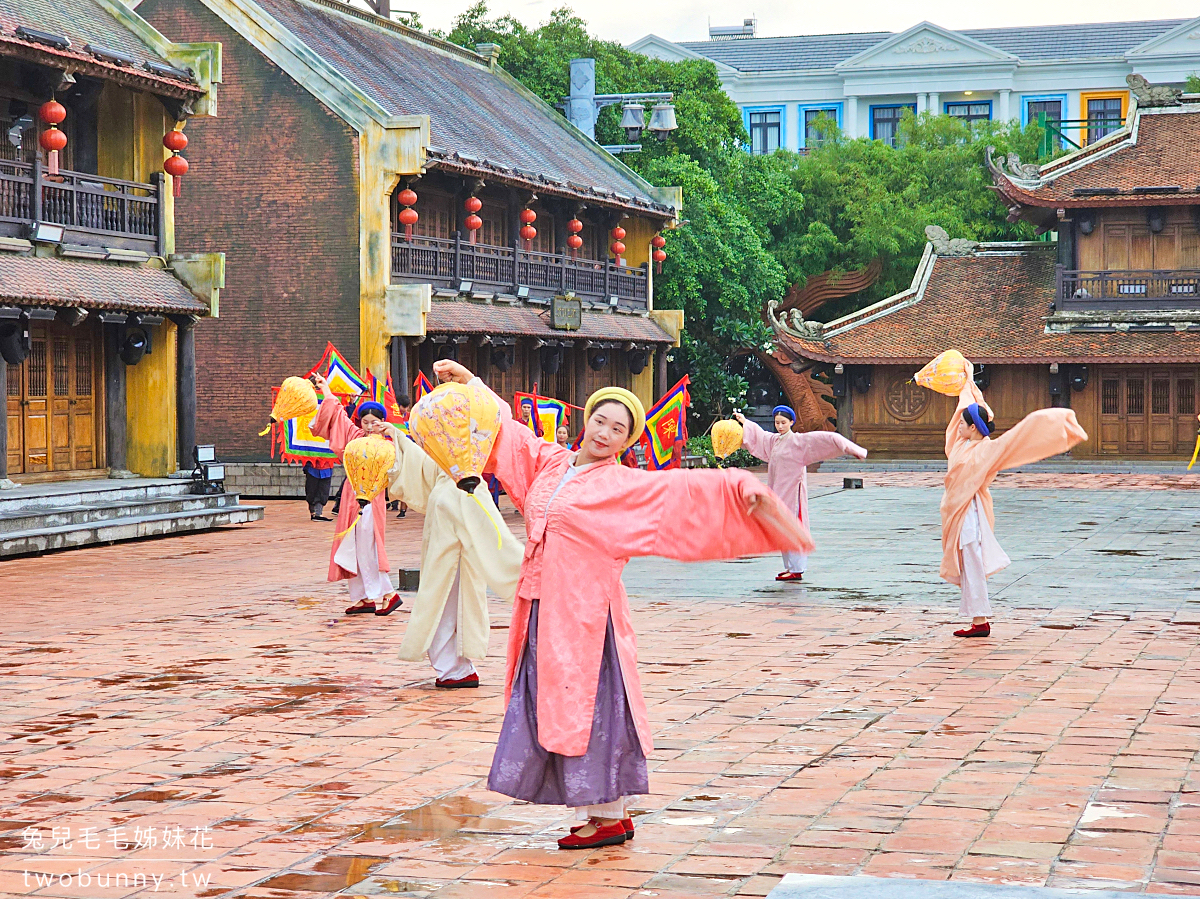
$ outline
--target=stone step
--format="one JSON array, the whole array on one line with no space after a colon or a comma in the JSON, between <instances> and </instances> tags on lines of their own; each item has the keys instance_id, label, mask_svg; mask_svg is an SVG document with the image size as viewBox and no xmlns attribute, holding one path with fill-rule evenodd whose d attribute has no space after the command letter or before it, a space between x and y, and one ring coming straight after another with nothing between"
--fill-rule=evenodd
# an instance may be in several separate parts
<instances>
[{"instance_id":1,"label":"stone step","mask_svg":"<svg viewBox=\"0 0 1200 899\"><path fill-rule=\"evenodd\" d=\"M149 496L145 498L115 500L74 505L30 506L17 510L0 512L0 536L18 532L30 532L75 525L100 524L126 518L142 518L158 515L200 511L238 506L238 494L194 495L185 493Z\"/></svg>"},{"instance_id":2,"label":"stone step","mask_svg":"<svg viewBox=\"0 0 1200 899\"><path fill-rule=\"evenodd\" d=\"M141 516L119 518L107 521L19 531L0 535L0 557L12 557L150 537L156 537L193 532L261 520L265 514L262 506L233 505L196 511L183 511Z\"/></svg>"},{"instance_id":3,"label":"stone step","mask_svg":"<svg viewBox=\"0 0 1200 899\"><path fill-rule=\"evenodd\" d=\"M24 485L11 489L0 491L0 515L32 508L43 509L143 500L161 497L184 496L189 494L191 486L190 480L159 478L134 478L130 479L101 479Z\"/></svg>"}]
</instances>

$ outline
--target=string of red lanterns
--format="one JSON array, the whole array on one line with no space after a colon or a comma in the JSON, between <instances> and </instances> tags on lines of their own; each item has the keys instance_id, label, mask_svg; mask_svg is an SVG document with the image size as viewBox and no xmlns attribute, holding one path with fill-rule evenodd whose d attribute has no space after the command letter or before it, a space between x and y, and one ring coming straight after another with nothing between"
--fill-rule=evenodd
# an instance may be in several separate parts
<instances>
[{"instance_id":1,"label":"string of red lanterns","mask_svg":"<svg viewBox=\"0 0 1200 899\"><path fill-rule=\"evenodd\" d=\"M579 233L583 228L583 223L576 218L573 218L566 223L566 228L569 234L566 240L567 245L570 249L572 258L577 258L578 250L583 246L583 240Z\"/></svg>"},{"instance_id":2,"label":"string of red lanterns","mask_svg":"<svg viewBox=\"0 0 1200 899\"><path fill-rule=\"evenodd\" d=\"M173 154L164 161L164 171L172 177L172 188L173 196L177 197L181 196L182 178L187 172L189 168L189 162L179 153L188 146L188 139L181 129L183 124L177 124L175 129L168 131L163 137L163 146Z\"/></svg>"},{"instance_id":3,"label":"string of red lanterns","mask_svg":"<svg viewBox=\"0 0 1200 899\"><path fill-rule=\"evenodd\" d=\"M468 231L470 244L476 244L477 233L483 224L482 220L478 214L482 207L482 203L475 195L467 198L464 203L464 207L468 214L463 223Z\"/></svg>"},{"instance_id":4,"label":"string of red lanterns","mask_svg":"<svg viewBox=\"0 0 1200 899\"><path fill-rule=\"evenodd\" d=\"M611 236L613 239L610 249L616 259L616 265L623 265L622 258L626 250L626 246L623 242L627 232L624 228L618 225L611 230Z\"/></svg>"},{"instance_id":5,"label":"string of red lanterns","mask_svg":"<svg viewBox=\"0 0 1200 899\"><path fill-rule=\"evenodd\" d=\"M525 244L526 253L530 251L532 247L532 242L537 236L537 231L533 224L536 220L537 216L535 211L529 208L523 208L520 213L520 220L523 224L519 233Z\"/></svg>"},{"instance_id":6,"label":"string of red lanterns","mask_svg":"<svg viewBox=\"0 0 1200 899\"><path fill-rule=\"evenodd\" d=\"M661 274L663 262L667 259L667 255L664 250L666 242L664 237L660 234L657 234L652 238L651 243L654 248L652 255L652 259L656 264L656 273Z\"/></svg>"},{"instance_id":7,"label":"string of red lanterns","mask_svg":"<svg viewBox=\"0 0 1200 899\"><path fill-rule=\"evenodd\" d=\"M46 127L38 138L41 146L48 154L48 174L53 175L59 175L59 154L65 147L67 143L67 136L57 126L65 120L66 110L64 106L52 98L39 108L39 116Z\"/></svg>"},{"instance_id":8,"label":"string of red lanterns","mask_svg":"<svg viewBox=\"0 0 1200 899\"><path fill-rule=\"evenodd\" d=\"M398 217L399 223L404 226L405 240L411 241L413 234L413 226L419 221L419 215L412 207L418 200L417 194L409 187L405 187L397 196L397 200L404 208L400 210Z\"/></svg>"}]
</instances>

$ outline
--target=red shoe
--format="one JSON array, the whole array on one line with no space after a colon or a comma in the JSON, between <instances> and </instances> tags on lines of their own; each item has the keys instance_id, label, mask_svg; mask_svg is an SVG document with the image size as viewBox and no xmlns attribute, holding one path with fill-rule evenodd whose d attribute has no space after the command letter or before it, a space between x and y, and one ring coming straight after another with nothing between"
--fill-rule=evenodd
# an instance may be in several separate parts
<instances>
[{"instance_id":1,"label":"red shoe","mask_svg":"<svg viewBox=\"0 0 1200 899\"><path fill-rule=\"evenodd\" d=\"M633 822L631 817L626 817L620 822L625 829L627 840L633 840L635 831ZM571 827L570 832L573 834L585 827L587 824Z\"/></svg>"},{"instance_id":2,"label":"red shoe","mask_svg":"<svg viewBox=\"0 0 1200 899\"><path fill-rule=\"evenodd\" d=\"M477 673L473 673L461 679L441 680L435 680L435 686L439 688L453 689L460 688L475 688L479 686L480 681Z\"/></svg>"},{"instance_id":3,"label":"red shoe","mask_svg":"<svg viewBox=\"0 0 1200 899\"><path fill-rule=\"evenodd\" d=\"M374 603L369 602L362 605L353 606L346 608L344 614L349 615L375 613L376 609Z\"/></svg>"},{"instance_id":4,"label":"red shoe","mask_svg":"<svg viewBox=\"0 0 1200 899\"><path fill-rule=\"evenodd\" d=\"M954 631L954 636L967 638L976 637L989 637L991 632L990 623L986 622L984 624L978 625L972 625L971 627Z\"/></svg>"},{"instance_id":5,"label":"red shoe","mask_svg":"<svg viewBox=\"0 0 1200 899\"><path fill-rule=\"evenodd\" d=\"M392 595L385 606L376 609L374 614L378 616L386 616L402 605L402 600L397 593Z\"/></svg>"},{"instance_id":6,"label":"red shoe","mask_svg":"<svg viewBox=\"0 0 1200 899\"><path fill-rule=\"evenodd\" d=\"M803 579L803 572L795 572L785 571L776 576L776 581L798 581Z\"/></svg>"},{"instance_id":7,"label":"red shoe","mask_svg":"<svg viewBox=\"0 0 1200 899\"><path fill-rule=\"evenodd\" d=\"M576 832L557 840L560 849L566 850L589 849L622 844L629 838L624 823L620 821L610 825L597 826L596 832L592 835L587 837L580 837Z\"/></svg>"}]
</instances>

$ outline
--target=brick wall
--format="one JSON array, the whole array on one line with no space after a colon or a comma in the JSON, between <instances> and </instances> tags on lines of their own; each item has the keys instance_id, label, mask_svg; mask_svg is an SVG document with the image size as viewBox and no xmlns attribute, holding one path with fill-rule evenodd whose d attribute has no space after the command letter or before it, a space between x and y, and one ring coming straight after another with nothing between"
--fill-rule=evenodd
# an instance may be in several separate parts
<instances>
[{"instance_id":1,"label":"brick wall","mask_svg":"<svg viewBox=\"0 0 1200 899\"><path fill-rule=\"evenodd\" d=\"M356 133L196 0L143 0L137 12L173 41L218 41L222 43L223 82L218 89L218 117L192 119L187 126L189 171L176 207L177 252L224 251L227 259L226 286L220 296L220 319L200 322L196 330L198 411L197 440L216 444L221 459L252 460L269 458L268 438L256 436L269 420L271 389L289 375L305 373L319 358L329 340L353 361L359 356L359 270Z\"/></svg>"},{"instance_id":2,"label":"brick wall","mask_svg":"<svg viewBox=\"0 0 1200 899\"><path fill-rule=\"evenodd\" d=\"M227 491L240 494L244 498L284 498L303 499L305 495L305 476L301 466L264 462L226 463L225 487ZM338 495L345 476L341 468L337 466L334 470L331 486L331 504Z\"/></svg>"}]
</instances>

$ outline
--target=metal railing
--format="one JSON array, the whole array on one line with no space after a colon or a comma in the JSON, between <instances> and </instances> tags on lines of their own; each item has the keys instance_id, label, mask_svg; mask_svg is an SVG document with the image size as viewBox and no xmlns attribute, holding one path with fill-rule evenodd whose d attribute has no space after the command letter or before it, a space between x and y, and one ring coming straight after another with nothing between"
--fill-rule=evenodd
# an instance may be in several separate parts
<instances>
[{"instance_id":1,"label":"metal railing","mask_svg":"<svg viewBox=\"0 0 1200 899\"><path fill-rule=\"evenodd\" d=\"M161 177L152 185L71 171L62 171L57 175L48 175L39 160L31 164L0 160L0 229L13 236L25 236L39 222L64 226L63 243L140 250L156 256L162 253Z\"/></svg>"},{"instance_id":2,"label":"metal railing","mask_svg":"<svg viewBox=\"0 0 1200 899\"><path fill-rule=\"evenodd\" d=\"M1086 271L1068 270L1058 265L1056 272L1056 294L1060 311L1147 310L1187 310L1200 309L1200 270L1132 270Z\"/></svg>"},{"instance_id":3,"label":"metal railing","mask_svg":"<svg viewBox=\"0 0 1200 899\"><path fill-rule=\"evenodd\" d=\"M392 240L392 278L403 279L423 278L447 287L457 287L462 280L512 293L524 286L534 296L545 297L568 293L602 300L616 295L625 305L646 308L648 299L648 266L634 267L618 265L608 260L596 260L496 246L470 243L457 234L450 239L415 236L409 241L396 232Z\"/></svg>"},{"instance_id":4,"label":"metal railing","mask_svg":"<svg viewBox=\"0 0 1200 899\"><path fill-rule=\"evenodd\" d=\"M1044 130L1039 148L1039 159L1045 161L1058 154L1060 150L1068 148L1077 150L1106 136L1124 126L1123 118L1111 116L1095 116L1089 119L1061 119L1051 118L1044 112L1039 112L1036 118L1037 124ZM1076 139L1069 137L1068 132L1075 133Z\"/></svg>"}]
</instances>

